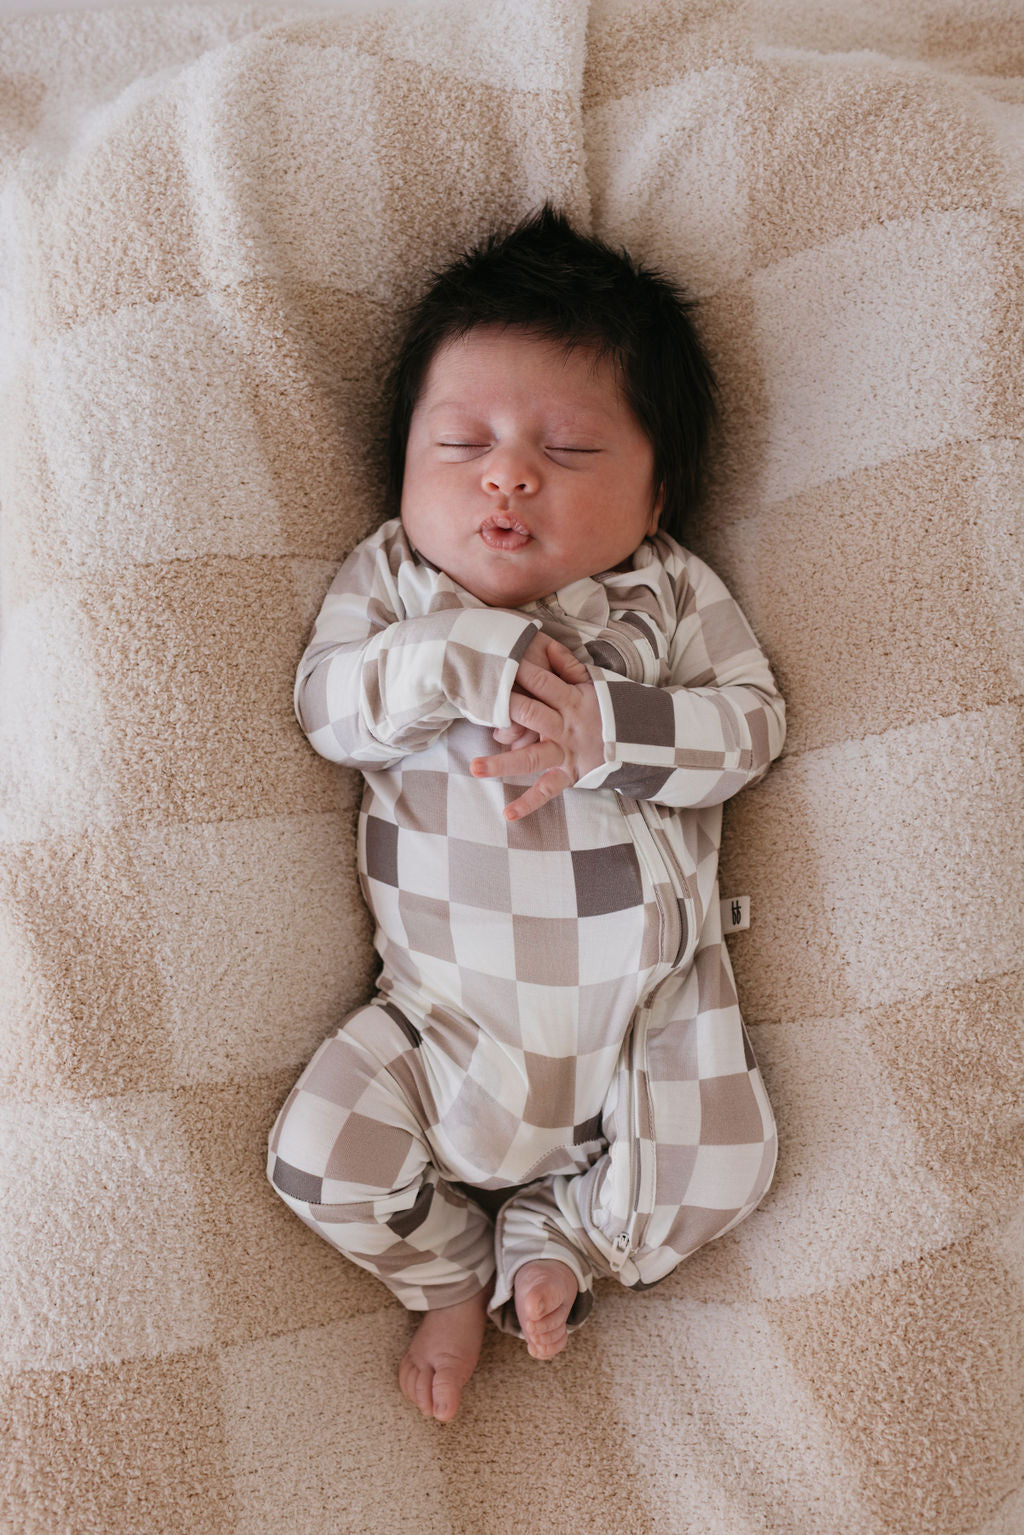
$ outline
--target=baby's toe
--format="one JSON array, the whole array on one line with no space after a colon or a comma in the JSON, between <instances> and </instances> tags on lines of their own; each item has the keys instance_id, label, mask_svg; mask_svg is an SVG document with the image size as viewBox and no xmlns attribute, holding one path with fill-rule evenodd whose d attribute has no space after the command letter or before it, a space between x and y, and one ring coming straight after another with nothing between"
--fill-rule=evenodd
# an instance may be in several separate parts
<instances>
[{"instance_id":1,"label":"baby's toe","mask_svg":"<svg viewBox=\"0 0 1024 1535\"><path fill-rule=\"evenodd\" d=\"M539 1359L548 1359L553 1357L565 1348L568 1336L567 1330L562 1323L546 1331L543 1335L527 1334L527 1348L532 1357Z\"/></svg>"},{"instance_id":2,"label":"baby's toe","mask_svg":"<svg viewBox=\"0 0 1024 1535\"><path fill-rule=\"evenodd\" d=\"M420 1365L407 1354L401 1362L399 1369L399 1382L403 1393L409 1401L419 1409L424 1416L433 1416L433 1371Z\"/></svg>"},{"instance_id":3,"label":"baby's toe","mask_svg":"<svg viewBox=\"0 0 1024 1535\"><path fill-rule=\"evenodd\" d=\"M453 1372L441 1367L435 1371L432 1386L432 1415L438 1420L444 1422L450 1421L456 1415L460 1398L460 1385Z\"/></svg>"}]
</instances>

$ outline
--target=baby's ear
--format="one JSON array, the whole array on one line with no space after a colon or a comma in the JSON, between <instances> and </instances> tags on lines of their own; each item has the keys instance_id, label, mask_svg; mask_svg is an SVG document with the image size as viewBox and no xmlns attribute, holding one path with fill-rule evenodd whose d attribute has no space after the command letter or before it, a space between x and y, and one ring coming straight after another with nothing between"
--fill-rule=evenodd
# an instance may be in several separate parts
<instances>
[{"instance_id":1,"label":"baby's ear","mask_svg":"<svg viewBox=\"0 0 1024 1535\"><path fill-rule=\"evenodd\" d=\"M665 497L664 486L661 486L658 491L652 509L647 529L647 537L651 536L657 531L664 504Z\"/></svg>"}]
</instances>

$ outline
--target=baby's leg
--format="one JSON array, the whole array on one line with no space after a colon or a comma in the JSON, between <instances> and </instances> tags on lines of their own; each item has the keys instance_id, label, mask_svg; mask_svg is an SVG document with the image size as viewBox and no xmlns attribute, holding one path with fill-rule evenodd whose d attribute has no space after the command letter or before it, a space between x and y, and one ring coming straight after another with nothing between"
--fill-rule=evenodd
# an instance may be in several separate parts
<instances>
[{"instance_id":1,"label":"baby's leg","mask_svg":"<svg viewBox=\"0 0 1024 1535\"><path fill-rule=\"evenodd\" d=\"M269 1175L274 1187L299 1217L353 1261L380 1277L409 1310L426 1313L400 1366L400 1383L405 1394L426 1414L445 1421L456 1412L461 1392L477 1363L494 1266L492 1224L480 1208L443 1180L432 1162L422 1126L428 1120L420 1098L414 1053L418 1039L414 1026L390 1004L361 1008L318 1050L284 1106L271 1135Z\"/></svg>"},{"instance_id":2,"label":"baby's leg","mask_svg":"<svg viewBox=\"0 0 1024 1535\"><path fill-rule=\"evenodd\" d=\"M529 1352L535 1359L551 1359L565 1348L568 1338L568 1319L579 1294L576 1274L565 1264L555 1259L537 1259L525 1263L516 1271L513 1282L516 1314Z\"/></svg>"},{"instance_id":3,"label":"baby's leg","mask_svg":"<svg viewBox=\"0 0 1024 1535\"><path fill-rule=\"evenodd\" d=\"M497 1310L513 1288L507 1276L534 1256L562 1256L640 1292L659 1282L691 1253L734 1227L757 1206L771 1182L777 1141L771 1109L738 1012L726 954L720 949L660 991L658 1008L623 1052L618 1084L602 1122L608 1147L583 1174L551 1176L517 1193L503 1209L498 1228L498 1269L492 1312ZM568 1319L570 1328L583 1316L577 1311Z\"/></svg>"},{"instance_id":4,"label":"baby's leg","mask_svg":"<svg viewBox=\"0 0 1024 1535\"><path fill-rule=\"evenodd\" d=\"M404 1395L426 1416L445 1422L454 1417L459 1405L462 1390L476 1368L482 1343L491 1285L466 1301L426 1311L399 1366L399 1383Z\"/></svg>"}]
</instances>

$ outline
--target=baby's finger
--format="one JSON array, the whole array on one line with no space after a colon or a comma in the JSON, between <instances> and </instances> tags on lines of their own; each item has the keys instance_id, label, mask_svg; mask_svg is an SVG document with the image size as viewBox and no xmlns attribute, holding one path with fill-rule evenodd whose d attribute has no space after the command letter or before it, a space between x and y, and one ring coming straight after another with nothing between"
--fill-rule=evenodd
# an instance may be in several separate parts
<instances>
[{"instance_id":1,"label":"baby's finger","mask_svg":"<svg viewBox=\"0 0 1024 1535\"><path fill-rule=\"evenodd\" d=\"M504 816L507 821L514 821L525 817L562 792L571 782L570 776L563 767L557 766L547 770L518 798L505 807Z\"/></svg>"},{"instance_id":2,"label":"baby's finger","mask_svg":"<svg viewBox=\"0 0 1024 1535\"><path fill-rule=\"evenodd\" d=\"M494 729L492 733L494 742L507 748L528 744L523 738L527 733L519 726L514 723L508 727L499 727Z\"/></svg>"},{"instance_id":3,"label":"baby's finger","mask_svg":"<svg viewBox=\"0 0 1024 1535\"><path fill-rule=\"evenodd\" d=\"M527 696L531 696L557 708L564 705L572 696L572 685L554 672L534 665L524 659L519 666L516 677L516 688L524 691ZM553 648L555 642L550 642Z\"/></svg>"},{"instance_id":4,"label":"baby's finger","mask_svg":"<svg viewBox=\"0 0 1024 1535\"><path fill-rule=\"evenodd\" d=\"M559 763L562 759L562 749L552 742L539 740L526 748L505 752L487 757L477 757L470 761L470 772L477 777L508 777L538 773Z\"/></svg>"},{"instance_id":5,"label":"baby's finger","mask_svg":"<svg viewBox=\"0 0 1024 1535\"><path fill-rule=\"evenodd\" d=\"M509 709L510 717L514 723L534 734L539 739L549 739L560 736L564 729L564 720L561 713L538 699L526 694L513 693L510 698Z\"/></svg>"},{"instance_id":6,"label":"baby's finger","mask_svg":"<svg viewBox=\"0 0 1024 1535\"><path fill-rule=\"evenodd\" d=\"M493 733L494 741L508 750L521 749L535 743L539 738L536 731L524 729L523 727L513 723L510 727L496 729Z\"/></svg>"},{"instance_id":7,"label":"baby's finger","mask_svg":"<svg viewBox=\"0 0 1024 1535\"><path fill-rule=\"evenodd\" d=\"M551 638L548 642L548 657L554 671L566 682L576 685L590 681L590 676L585 667L568 648Z\"/></svg>"}]
</instances>

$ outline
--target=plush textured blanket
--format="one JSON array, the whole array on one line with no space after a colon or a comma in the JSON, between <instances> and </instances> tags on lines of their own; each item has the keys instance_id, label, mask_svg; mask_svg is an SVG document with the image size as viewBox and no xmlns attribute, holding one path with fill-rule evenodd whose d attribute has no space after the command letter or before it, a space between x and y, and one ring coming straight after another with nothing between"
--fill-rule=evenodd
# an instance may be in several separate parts
<instances>
[{"instance_id":1,"label":"plush textured blanket","mask_svg":"<svg viewBox=\"0 0 1024 1535\"><path fill-rule=\"evenodd\" d=\"M1024 406L1024 20L1014 0L744 4L726 0L440 0L354 18L256 5L89 12L7 24L0 39L3 596L0 984L3 1042L3 1529L25 1535L364 1535L576 1535L1015 1535L1024 1525L1024 1217L1021 1213L1022 671L1021 419ZM752 896L752 926L730 940L744 1008L779 1120L782 1154L774 1188L754 1217L642 1297L602 1284L593 1317L551 1365L494 1332L454 1424L428 1424L399 1396L394 1371L410 1322L385 1290L301 1227L263 1181L265 1135L300 1066L372 982L373 956L353 873L354 778L313 755L291 716L292 675L320 600L345 550L381 519L377 387L400 315L431 265L547 199L691 285L724 391L713 481L690 540L744 603L790 699L790 741L768 779L728 807L722 893Z\"/></svg>"}]
</instances>

